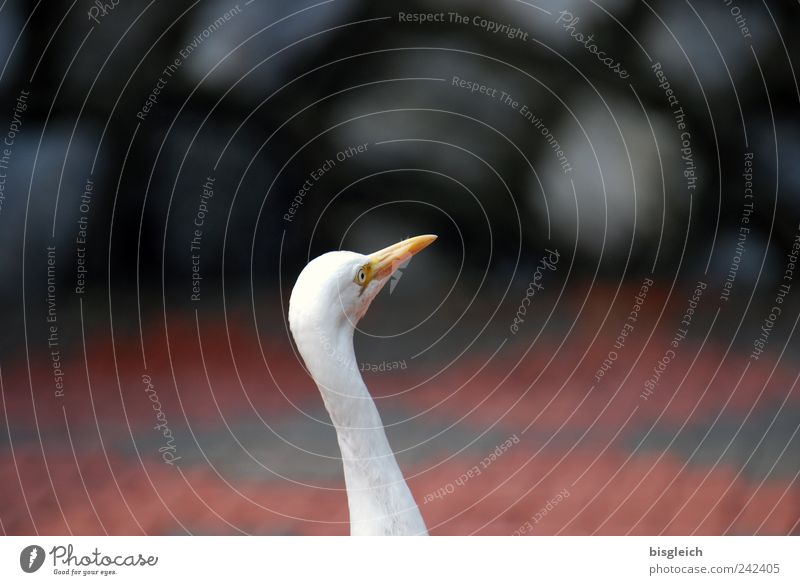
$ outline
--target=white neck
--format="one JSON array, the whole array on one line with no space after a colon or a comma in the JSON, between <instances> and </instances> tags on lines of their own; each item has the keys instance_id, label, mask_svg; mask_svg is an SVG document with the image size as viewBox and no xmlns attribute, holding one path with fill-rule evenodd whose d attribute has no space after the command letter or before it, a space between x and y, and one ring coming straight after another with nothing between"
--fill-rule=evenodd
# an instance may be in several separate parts
<instances>
[{"instance_id":1,"label":"white neck","mask_svg":"<svg viewBox=\"0 0 800 585\"><path fill-rule=\"evenodd\" d=\"M342 455L352 535L380 535L427 534L426 526L389 445L380 416L357 367L353 345L353 331L351 327L326 328L295 336L298 347L311 374L318 386L335 428Z\"/></svg>"}]
</instances>

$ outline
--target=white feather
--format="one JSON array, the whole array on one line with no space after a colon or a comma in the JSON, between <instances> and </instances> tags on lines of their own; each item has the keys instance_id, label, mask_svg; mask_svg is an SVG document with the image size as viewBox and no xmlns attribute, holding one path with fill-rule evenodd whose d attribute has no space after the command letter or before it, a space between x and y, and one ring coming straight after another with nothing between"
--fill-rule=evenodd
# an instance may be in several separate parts
<instances>
[{"instance_id":1,"label":"white feather","mask_svg":"<svg viewBox=\"0 0 800 585\"><path fill-rule=\"evenodd\" d=\"M371 261L368 256L344 251L325 254L310 262L300 274L291 295L289 311L290 327L300 353L321 394L336 431L341 452L347 493L352 535L427 535L426 526L389 445L378 410L360 374L355 357L353 339L355 326L390 276L373 280L363 288L354 281L359 268Z\"/></svg>"}]
</instances>

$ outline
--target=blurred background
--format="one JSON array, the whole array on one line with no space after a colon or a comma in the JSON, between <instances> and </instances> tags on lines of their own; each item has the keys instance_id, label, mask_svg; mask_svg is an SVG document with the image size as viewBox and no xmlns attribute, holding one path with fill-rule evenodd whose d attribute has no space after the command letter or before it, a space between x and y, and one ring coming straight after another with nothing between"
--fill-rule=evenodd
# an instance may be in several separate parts
<instances>
[{"instance_id":1,"label":"blurred background","mask_svg":"<svg viewBox=\"0 0 800 585\"><path fill-rule=\"evenodd\" d=\"M255 0L0 2L0 306L0 529L7 534L347 534L348 518L338 445L318 393L295 351L285 318L293 282L308 260L334 248L370 252L409 236L434 232L440 239L394 277L359 326L355 349L398 458L432 534L800 534L800 400L797 338L800 236L800 150L797 3L720 0L700 3L630 0L435 1L396 2Z\"/></svg>"}]
</instances>

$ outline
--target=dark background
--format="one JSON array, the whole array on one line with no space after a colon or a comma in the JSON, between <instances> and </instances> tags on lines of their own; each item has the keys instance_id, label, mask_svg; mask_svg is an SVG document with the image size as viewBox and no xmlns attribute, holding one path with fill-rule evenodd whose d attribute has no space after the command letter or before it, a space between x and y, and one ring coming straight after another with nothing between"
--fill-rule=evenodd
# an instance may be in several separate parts
<instances>
[{"instance_id":1,"label":"dark background","mask_svg":"<svg viewBox=\"0 0 800 585\"><path fill-rule=\"evenodd\" d=\"M6 533L347 533L346 509L335 438L315 389L295 354L284 318L293 281L308 259L331 249L375 250L413 234L438 233L438 241L406 267L363 320L355 346L410 485L434 533L515 533L565 488L571 495L536 521L536 533L797 533L800 519L797 360L798 283L784 278L800 225L800 147L797 26L800 10L795 2L645 2L636 0L457 2L197 2L41 3L0 2L0 141L14 127L0 220L0 379L2 383L0 523ZM676 335L698 281L706 286L687 332L652 396L641 398L642 388ZM652 64L659 62L684 112L696 182L688 189L686 150ZM165 464L144 377L153 381L181 463ZM521 440L479 476L442 497L423 502L516 434ZM634 328L606 376L597 380L646 278L653 280ZM614 74L557 22L561 10L578 17L573 26L630 73L625 80ZM453 85L453 76L509 93L542 121L544 132L507 104ZM510 326L547 250L560 256L515 332ZM285 218L300 187L325 161L361 143L367 150L338 162L313 184L288 222ZM214 179L197 260L189 249L206 178ZM399 22L400 13L455 12L468 17L470 24ZM86 215L86 290L76 294L80 216ZM471 24L473 16L520 28L526 40L509 38ZM745 157L752 153L752 199L745 199ZM570 162L565 174L547 138L548 130ZM147 115L136 117L161 79L166 81ZM79 207L88 179L95 184L89 210ZM192 300L193 266L201 272L199 300ZM763 327L768 327L764 354L752 356ZM22 91L29 97L17 123L13 115ZM48 283L48 246L55 246L52 282ZM57 390L54 369L63 373L64 395ZM170 77L163 70L177 58L181 63ZM58 344L47 344L54 324Z\"/></svg>"}]
</instances>

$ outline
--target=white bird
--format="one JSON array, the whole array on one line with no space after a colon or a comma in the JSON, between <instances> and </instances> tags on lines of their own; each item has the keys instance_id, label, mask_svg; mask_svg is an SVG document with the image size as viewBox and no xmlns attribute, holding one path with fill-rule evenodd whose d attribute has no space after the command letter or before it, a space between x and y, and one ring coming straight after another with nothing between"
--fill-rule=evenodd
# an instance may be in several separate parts
<instances>
[{"instance_id":1,"label":"white bird","mask_svg":"<svg viewBox=\"0 0 800 585\"><path fill-rule=\"evenodd\" d=\"M358 369L353 344L355 326L367 310L371 302L401 264L434 241L436 236L424 235L407 239L370 255L344 251L329 252L313 260L302 270L292 291L289 308L289 324L299 351L320 392L335 429L341 451L350 517L351 535L426 535L427 528L388 442L379 413Z\"/></svg>"}]
</instances>

